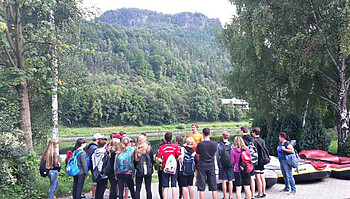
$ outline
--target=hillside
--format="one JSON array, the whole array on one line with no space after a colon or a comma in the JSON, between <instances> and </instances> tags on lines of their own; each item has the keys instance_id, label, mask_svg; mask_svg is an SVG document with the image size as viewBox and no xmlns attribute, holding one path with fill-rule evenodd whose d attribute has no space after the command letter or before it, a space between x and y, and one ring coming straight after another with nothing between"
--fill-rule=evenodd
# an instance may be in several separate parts
<instances>
[{"instance_id":1,"label":"hillside","mask_svg":"<svg viewBox=\"0 0 350 199\"><path fill-rule=\"evenodd\" d=\"M213 29L214 25L219 32L221 27L218 20L210 19L199 13L182 13L174 15L167 15L151 11L135 9L121 9L113 11L108 11L95 21L83 21L81 27L81 34L86 44L95 49L95 53L74 57L70 56L64 63L61 69L65 75L66 89L61 98L61 121L66 125L89 125L93 126L135 124L139 125L148 124L166 124L178 122L230 120L234 119L234 110L228 111L222 105L217 103L219 98L232 96L223 83L222 76L230 71L229 55L221 50L217 45ZM72 73L71 66L75 66L79 73Z\"/></svg>"}]
</instances>

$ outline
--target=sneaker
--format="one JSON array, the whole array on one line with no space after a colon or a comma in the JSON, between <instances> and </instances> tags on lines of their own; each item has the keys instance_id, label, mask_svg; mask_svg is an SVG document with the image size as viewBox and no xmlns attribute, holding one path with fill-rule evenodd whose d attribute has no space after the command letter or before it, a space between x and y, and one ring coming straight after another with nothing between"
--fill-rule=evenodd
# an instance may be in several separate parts
<instances>
[{"instance_id":1,"label":"sneaker","mask_svg":"<svg viewBox=\"0 0 350 199\"><path fill-rule=\"evenodd\" d=\"M296 191L291 191L291 192L287 194L289 195L295 195L296 193Z\"/></svg>"},{"instance_id":2,"label":"sneaker","mask_svg":"<svg viewBox=\"0 0 350 199\"><path fill-rule=\"evenodd\" d=\"M289 192L289 190L285 188L280 191L281 192Z\"/></svg>"}]
</instances>

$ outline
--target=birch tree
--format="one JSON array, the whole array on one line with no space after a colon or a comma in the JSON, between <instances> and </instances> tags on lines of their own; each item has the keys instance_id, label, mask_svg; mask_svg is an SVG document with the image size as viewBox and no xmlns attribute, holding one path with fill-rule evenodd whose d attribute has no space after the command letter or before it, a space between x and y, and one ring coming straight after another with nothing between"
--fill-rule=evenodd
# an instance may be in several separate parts
<instances>
[{"instance_id":1,"label":"birch tree","mask_svg":"<svg viewBox=\"0 0 350 199\"><path fill-rule=\"evenodd\" d=\"M230 51L233 70L227 78L229 84L234 93L248 100L252 106L256 105L255 112L295 112L300 114L305 113L308 108L317 105L320 101L326 103L334 109L337 120L338 142L338 152L344 151L345 141L349 134L349 109L347 105L348 91L350 83L349 61L350 49L350 0L316 0L295 1L273 0L256 1L246 0L230 0L237 8L237 14L219 37L223 45Z\"/></svg>"}]
</instances>

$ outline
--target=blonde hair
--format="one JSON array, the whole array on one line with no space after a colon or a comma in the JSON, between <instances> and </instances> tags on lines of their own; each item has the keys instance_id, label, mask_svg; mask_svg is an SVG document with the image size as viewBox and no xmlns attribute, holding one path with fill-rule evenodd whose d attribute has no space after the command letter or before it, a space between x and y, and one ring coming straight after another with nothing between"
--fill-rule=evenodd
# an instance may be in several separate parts
<instances>
[{"instance_id":1,"label":"blonde hair","mask_svg":"<svg viewBox=\"0 0 350 199\"><path fill-rule=\"evenodd\" d=\"M120 139L114 138L113 138L108 149L110 152L112 150L117 151L119 147L120 143Z\"/></svg>"},{"instance_id":2,"label":"blonde hair","mask_svg":"<svg viewBox=\"0 0 350 199\"><path fill-rule=\"evenodd\" d=\"M194 143L194 139L191 137L190 137L186 139L186 145L189 146L193 146Z\"/></svg>"},{"instance_id":3,"label":"blonde hair","mask_svg":"<svg viewBox=\"0 0 350 199\"><path fill-rule=\"evenodd\" d=\"M235 148L239 148L243 150L246 150L247 148L247 147L244 142L242 137L240 136L236 136L234 140L234 146Z\"/></svg>"},{"instance_id":4,"label":"blonde hair","mask_svg":"<svg viewBox=\"0 0 350 199\"><path fill-rule=\"evenodd\" d=\"M140 160L141 155L145 154L150 150L150 146L148 144L145 136L143 135L139 135L137 138L137 144L136 148L134 152L134 158L136 162Z\"/></svg>"},{"instance_id":5,"label":"blonde hair","mask_svg":"<svg viewBox=\"0 0 350 199\"><path fill-rule=\"evenodd\" d=\"M55 139L50 139L47 147L41 158L41 162L45 160L46 160L46 169L53 169L55 167L59 166L60 164L58 156L56 152L56 148L58 144L58 141Z\"/></svg>"},{"instance_id":6,"label":"blonde hair","mask_svg":"<svg viewBox=\"0 0 350 199\"><path fill-rule=\"evenodd\" d=\"M116 158L118 158L120 154L126 151L127 149L127 145L124 143L120 143L120 144L117 151Z\"/></svg>"}]
</instances>

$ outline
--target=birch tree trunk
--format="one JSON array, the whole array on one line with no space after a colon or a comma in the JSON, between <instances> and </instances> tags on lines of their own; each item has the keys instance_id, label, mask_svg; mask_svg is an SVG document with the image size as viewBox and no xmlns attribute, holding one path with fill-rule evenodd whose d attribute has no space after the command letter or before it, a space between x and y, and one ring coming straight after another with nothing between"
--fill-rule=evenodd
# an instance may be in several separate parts
<instances>
[{"instance_id":1,"label":"birch tree trunk","mask_svg":"<svg viewBox=\"0 0 350 199\"><path fill-rule=\"evenodd\" d=\"M52 66L52 70L53 78L54 82L51 87L52 95L52 139L56 139L58 141L59 136L58 131L58 98L57 94L58 84L58 65L56 55L56 47L55 43L56 37L54 31L55 33L55 27L54 14L53 10L50 10L50 22L51 30L53 31L52 35L52 39L53 43L51 51Z\"/></svg>"}]
</instances>

